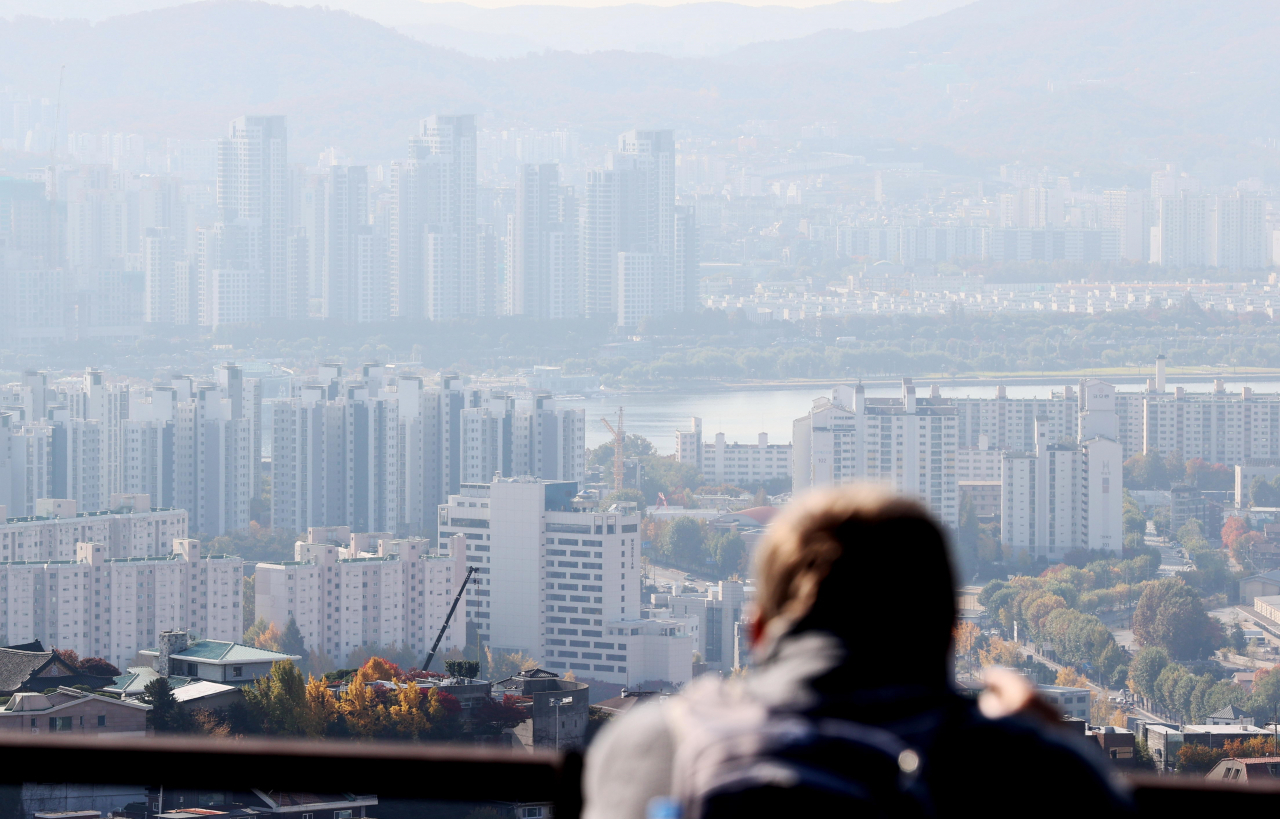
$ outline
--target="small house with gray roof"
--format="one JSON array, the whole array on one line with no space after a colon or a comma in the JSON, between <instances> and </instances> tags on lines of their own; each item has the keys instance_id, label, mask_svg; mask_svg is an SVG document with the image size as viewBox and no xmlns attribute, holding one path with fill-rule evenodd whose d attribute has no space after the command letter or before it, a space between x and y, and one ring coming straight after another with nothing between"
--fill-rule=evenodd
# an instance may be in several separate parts
<instances>
[{"instance_id":1,"label":"small house with gray roof","mask_svg":"<svg viewBox=\"0 0 1280 819\"><path fill-rule=\"evenodd\" d=\"M188 633L183 631L166 631L159 634L159 647L142 650L141 656L153 658L153 668L159 675L167 677L178 676L239 686L245 685L269 673L273 663L288 660L296 663L302 660L300 656L220 640L202 640L190 641Z\"/></svg>"}]
</instances>

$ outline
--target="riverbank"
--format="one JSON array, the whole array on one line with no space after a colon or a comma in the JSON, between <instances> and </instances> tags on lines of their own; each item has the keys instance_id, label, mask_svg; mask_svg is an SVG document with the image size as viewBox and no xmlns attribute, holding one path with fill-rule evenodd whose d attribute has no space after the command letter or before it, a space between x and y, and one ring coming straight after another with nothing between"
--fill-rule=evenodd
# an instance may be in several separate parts
<instances>
[{"instance_id":1,"label":"riverbank","mask_svg":"<svg viewBox=\"0 0 1280 819\"><path fill-rule=\"evenodd\" d=\"M1155 376L1154 367L1137 368L1101 368L1029 374L988 373L980 372L953 375L943 374L915 374L910 376L917 385L937 385L950 387L1012 385L1037 386L1061 386L1074 383L1085 378L1099 378L1115 385L1145 384L1147 380ZM860 383L869 387L899 386L904 376L879 376L871 378L824 379L726 380L714 379L682 381L678 384L611 388L605 392L604 396L618 396L652 394L687 394L787 390L806 388L828 390L840 384ZM1280 369L1242 368L1167 368L1166 383L1173 384L1211 382L1216 379L1232 382L1280 381Z\"/></svg>"}]
</instances>

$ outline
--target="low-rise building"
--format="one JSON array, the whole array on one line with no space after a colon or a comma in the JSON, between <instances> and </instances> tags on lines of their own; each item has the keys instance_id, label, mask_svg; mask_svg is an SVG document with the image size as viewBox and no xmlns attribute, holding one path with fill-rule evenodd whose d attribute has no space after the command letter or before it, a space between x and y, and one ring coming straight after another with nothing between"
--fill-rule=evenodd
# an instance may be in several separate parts
<instances>
[{"instance_id":1,"label":"low-rise building","mask_svg":"<svg viewBox=\"0 0 1280 819\"><path fill-rule=\"evenodd\" d=\"M686 631L690 635L693 650L700 653L709 670L727 672L733 671L735 659L735 624L741 620L748 600L747 588L743 583L735 581L722 581L708 586L707 594L655 594L654 606L669 611L662 617L691 621ZM633 676L632 681L643 681Z\"/></svg>"},{"instance_id":2,"label":"low-rise building","mask_svg":"<svg viewBox=\"0 0 1280 819\"><path fill-rule=\"evenodd\" d=\"M1278 569L1246 577L1239 581L1239 588L1240 600L1243 605L1254 605L1255 598L1280 595L1280 569Z\"/></svg>"},{"instance_id":3,"label":"low-rise building","mask_svg":"<svg viewBox=\"0 0 1280 819\"><path fill-rule=\"evenodd\" d=\"M203 639L192 641L186 631L166 631L158 635L158 646L138 652L144 657L152 658L153 668L161 676L177 675L195 680L218 682L241 687L268 674L273 663L286 660L296 662L301 661L301 656L263 649L229 641Z\"/></svg>"},{"instance_id":4,"label":"low-rise building","mask_svg":"<svg viewBox=\"0 0 1280 819\"><path fill-rule=\"evenodd\" d=\"M27 734L55 734L137 736L146 736L146 714L152 707L138 702L119 700L65 686L57 686L55 691L49 693L21 692L15 694L0 710L0 731Z\"/></svg>"},{"instance_id":5,"label":"low-rise building","mask_svg":"<svg viewBox=\"0 0 1280 819\"><path fill-rule=\"evenodd\" d=\"M1261 615L1275 622L1280 622L1280 595L1268 595L1264 596L1255 596L1252 601L1253 608Z\"/></svg>"},{"instance_id":6,"label":"low-rise building","mask_svg":"<svg viewBox=\"0 0 1280 819\"><path fill-rule=\"evenodd\" d=\"M1172 487L1170 491L1171 499L1170 526L1175 535L1190 519L1200 520L1205 537L1211 540L1218 539L1223 523L1223 509L1221 504L1209 499L1197 488L1180 484Z\"/></svg>"},{"instance_id":7,"label":"low-rise building","mask_svg":"<svg viewBox=\"0 0 1280 819\"><path fill-rule=\"evenodd\" d=\"M511 731L517 742L528 751L536 748L571 749L584 747L589 714L589 687L586 683L562 679L555 673L537 668L522 671L518 674L493 684L493 697L500 700L509 694L528 708L529 718Z\"/></svg>"},{"instance_id":8,"label":"low-rise building","mask_svg":"<svg viewBox=\"0 0 1280 819\"><path fill-rule=\"evenodd\" d=\"M1115 763L1122 767L1134 764L1136 757L1136 734L1130 730L1107 725L1098 727L1089 731L1087 735L1097 741L1104 754Z\"/></svg>"},{"instance_id":9,"label":"low-rise building","mask_svg":"<svg viewBox=\"0 0 1280 819\"><path fill-rule=\"evenodd\" d=\"M1205 776L1205 780L1209 782L1229 781L1243 784L1274 781L1280 774L1280 756L1241 758L1229 758L1220 760Z\"/></svg>"},{"instance_id":10,"label":"low-rise building","mask_svg":"<svg viewBox=\"0 0 1280 819\"><path fill-rule=\"evenodd\" d=\"M1236 705L1229 705L1209 715L1206 719L1209 725L1255 725L1255 716Z\"/></svg>"},{"instance_id":11,"label":"low-rise building","mask_svg":"<svg viewBox=\"0 0 1280 819\"><path fill-rule=\"evenodd\" d=\"M609 621L606 625L604 640L592 642L593 651L603 651L605 661L628 663L629 685L641 683L665 683L675 687L685 684L691 679L693 640L687 619L649 617L642 619Z\"/></svg>"},{"instance_id":12,"label":"low-rise building","mask_svg":"<svg viewBox=\"0 0 1280 819\"><path fill-rule=\"evenodd\" d=\"M1081 719L1086 721L1090 719L1093 692L1087 688L1042 685L1038 685L1037 689L1041 696L1051 705L1061 712L1064 717Z\"/></svg>"}]
</instances>

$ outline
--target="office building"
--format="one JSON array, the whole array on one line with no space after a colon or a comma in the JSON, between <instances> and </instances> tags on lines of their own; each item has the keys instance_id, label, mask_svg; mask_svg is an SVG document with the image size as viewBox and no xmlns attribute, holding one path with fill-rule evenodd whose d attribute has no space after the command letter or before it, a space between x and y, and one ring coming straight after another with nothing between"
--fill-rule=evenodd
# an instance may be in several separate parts
<instances>
[{"instance_id":1,"label":"office building","mask_svg":"<svg viewBox=\"0 0 1280 819\"><path fill-rule=\"evenodd\" d=\"M476 567L475 585L468 587L465 607L469 633L496 652L520 652L538 659L543 667L562 673L572 670L579 677L626 684L632 680L628 651L606 636L606 624L640 619L639 514L633 509L581 512L572 510L578 483L518 477L464 485L439 510L439 536L442 541L463 534L467 565Z\"/></svg>"},{"instance_id":2,"label":"office building","mask_svg":"<svg viewBox=\"0 0 1280 819\"><path fill-rule=\"evenodd\" d=\"M943 522L954 527L958 522L958 500L955 469L957 445L957 414L951 402L934 395L918 399L911 379L904 379L901 398L866 398L863 385L835 387L830 398L817 398L808 414L793 423L793 485L795 492L815 486L839 485L856 481L872 481L885 484L888 489L920 500Z\"/></svg>"},{"instance_id":3,"label":"office building","mask_svg":"<svg viewBox=\"0 0 1280 819\"><path fill-rule=\"evenodd\" d=\"M352 533L349 527L309 528L306 540L295 544L294 561L280 564L262 563L256 568L256 615L283 629L291 619L296 622L307 648L340 663L356 648L396 646L426 655L441 628L466 569L464 539L443 542L437 547L421 539L395 539L388 533ZM466 619L457 611L439 647L438 654L466 645Z\"/></svg>"}]
</instances>

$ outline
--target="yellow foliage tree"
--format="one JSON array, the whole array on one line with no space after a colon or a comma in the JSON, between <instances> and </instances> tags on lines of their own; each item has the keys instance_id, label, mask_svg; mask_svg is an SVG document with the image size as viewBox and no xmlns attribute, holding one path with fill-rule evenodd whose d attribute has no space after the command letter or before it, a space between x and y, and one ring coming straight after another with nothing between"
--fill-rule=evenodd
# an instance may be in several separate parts
<instances>
[{"instance_id":1,"label":"yellow foliage tree","mask_svg":"<svg viewBox=\"0 0 1280 819\"><path fill-rule=\"evenodd\" d=\"M430 727L426 717L421 709L422 703L421 691L415 681L410 680L399 692L397 704L390 709L390 722L397 737L408 739L417 739L425 735Z\"/></svg>"},{"instance_id":2,"label":"yellow foliage tree","mask_svg":"<svg viewBox=\"0 0 1280 819\"><path fill-rule=\"evenodd\" d=\"M306 709L307 713L304 722L305 733L310 737L321 737L325 735L332 724L336 721L339 711L338 703L333 693L322 678L309 677L305 693Z\"/></svg>"},{"instance_id":3,"label":"yellow foliage tree","mask_svg":"<svg viewBox=\"0 0 1280 819\"><path fill-rule=\"evenodd\" d=\"M979 651L979 661L983 668L994 666L1017 667L1021 664L1023 655L1016 642L1004 640L998 637L993 637L986 648Z\"/></svg>"},{"instance_id":4,"label":"yellow foliage tree","mask_svg":"<svg viewBox=\"0 0 1280 819\"><path fill-rule=\"evenodd\" d=\"M345 717L352 734L362 737L376 737L385 725L387 716L385 707L380 705L371 694L367 685L377 679L368 674L368 664L358 670L348 685L347 691L338 706Z\"/></svg>"},{"instance_id":5,"label":"yellow foliage tree","mask_svg":"<svg viewBox=\"0 0 1280 819\"><path fill-rule=\"evenodd\" d=\"M384 680L391 681L395 680L401 675L398 669L394 668L391 664L382 658L375 656L369 659L360 670L367 675L367 679L371 681L378 680Z\"/></svg>"},{"instance_id":6,"label":"yellow foliage tree","mask_svg":"<svg viewBox=\"0 0 1280 819\"><path fill-rule=\"evenodd\" d=\"M1064 667L1058 672L1055 684L1059 686L1078 688L1088 688L1088 682L1085 677L1075 670L1069 667Z\"/></svg>"},{"instance_id":7,"label":"yellow foliage tree","mask_svg":"<svg viewBox=\"0 0 1280 819\"><path fill-rule=\"evenodd\" d=\"M972 650L977 639L981 632L977 625L968 621L963 621L956 626L953 633L956 655L967 656Z\"/></svg>"},{"instance_id":8,"label":"yellow foliage tree","mask_svg":"<svg viewBox=\"0 0 1280 819\"><path fill-rule=\"evenodd\" d=\"M258 636L254 643L256 647L278 652L282 650L283 633L273 621L267 629Z\"/></svg>"}]
</instances>

